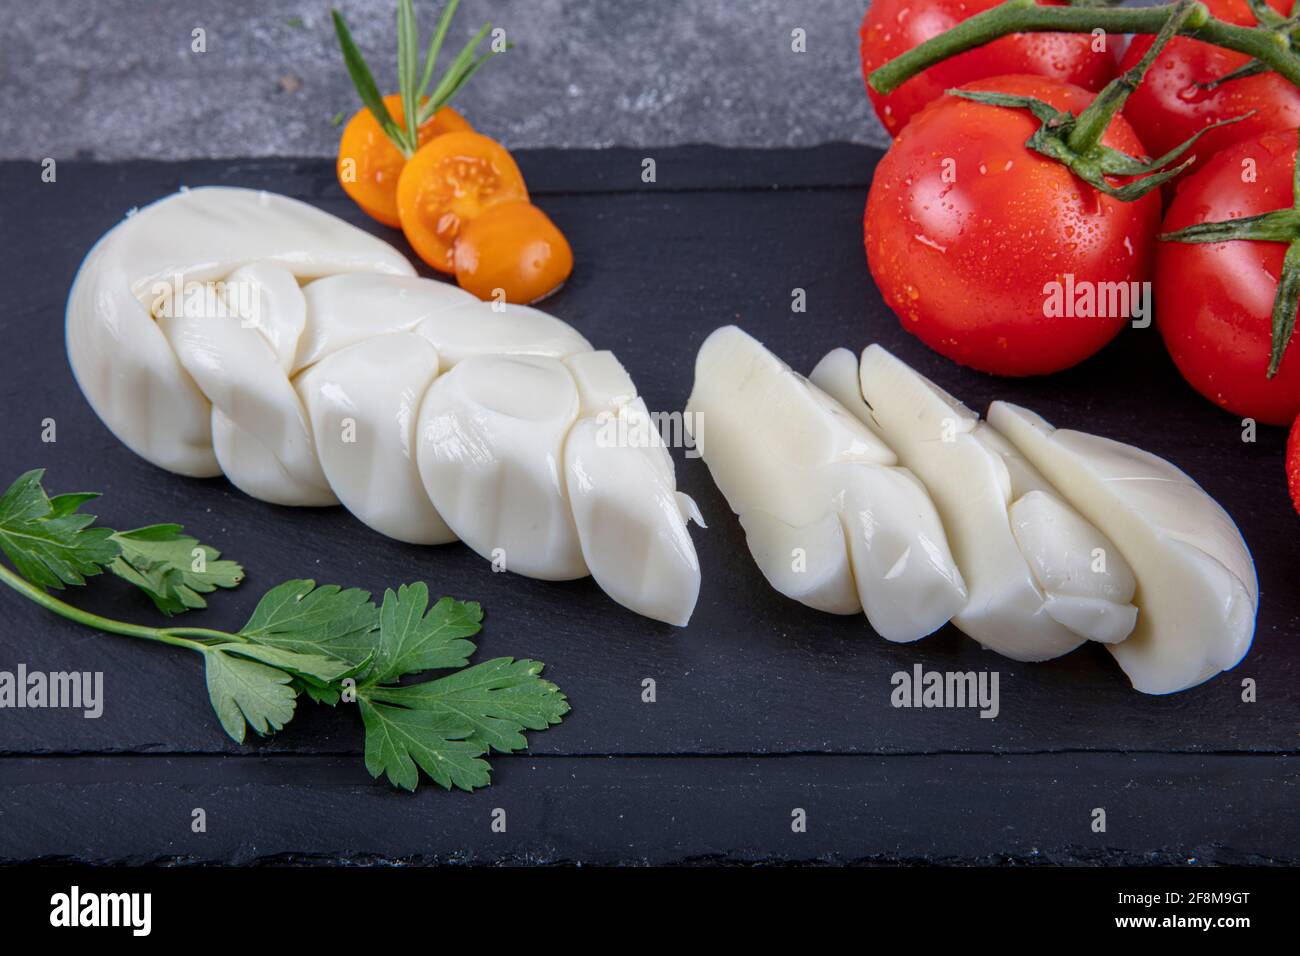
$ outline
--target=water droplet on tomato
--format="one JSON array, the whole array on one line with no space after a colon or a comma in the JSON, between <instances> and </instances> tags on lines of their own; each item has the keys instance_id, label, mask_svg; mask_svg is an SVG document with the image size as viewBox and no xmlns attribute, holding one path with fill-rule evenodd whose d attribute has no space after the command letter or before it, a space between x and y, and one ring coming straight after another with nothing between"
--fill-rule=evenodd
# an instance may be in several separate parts
<instances>
[{"instance_id":1,"label":"water droplet on tomato","mask_svg":"<svg viewBox=\"0 0 1300 956\"><path fill-rule=\"evenodd\" d=\"M914 235L914 239L923 245L945 254L947 250L945 246L931 238L922 234L918 233Z\"/></svg>"},{"instance_id":2,"label":"water droplet on tomato","mask_svg":"<svg viewBox=\"0 0 1300 956\"><path fill-rule=\"evenodd\" d=\"M1285 154L1292 154L1296 148L1293 140L1284 139L1275 133L1268 133L1259 140L1260 145L1272 156L1279 157Z\"/></svg>"}]
</instances>

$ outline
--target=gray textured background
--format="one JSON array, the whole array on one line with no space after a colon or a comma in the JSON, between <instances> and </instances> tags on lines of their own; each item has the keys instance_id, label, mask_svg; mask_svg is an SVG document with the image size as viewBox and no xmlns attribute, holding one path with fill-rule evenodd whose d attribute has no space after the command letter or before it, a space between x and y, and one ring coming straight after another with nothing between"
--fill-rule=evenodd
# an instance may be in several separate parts
<instances>
[{"instance_id":1,"label":"gray textured background","mask_svg":"<svg viewBox=\"0 0 1300 956\"><path fill-rule=\"evenodd\" d=\"M736 146L800 146L840 140L881 144L887 141L866 100L857 59L857 31L867 0L463 0L451 34L456 49L486 19L504 28L516 48L483 69L456 101L477 128L514 148L664 145L704 142ZM6 92L0 114L0 158L175 158L333 154L340 134L331 119L360 107L342 63L328 15L330 3L306 0L0 0L0 87ZM395 88L395 0L337 0L382 87ZM422 34L432 31L441 1L416 0ZM191 53L191 31L199 25L207 31L207 53ZM791 52L791 30L806 30L807 53Z\"/></svg>"}]
</instances>

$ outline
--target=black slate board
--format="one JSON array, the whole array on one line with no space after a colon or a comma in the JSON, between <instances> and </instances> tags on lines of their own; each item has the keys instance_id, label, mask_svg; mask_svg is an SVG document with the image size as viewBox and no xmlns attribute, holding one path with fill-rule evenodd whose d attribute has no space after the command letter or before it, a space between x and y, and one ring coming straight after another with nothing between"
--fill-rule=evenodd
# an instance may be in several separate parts
<instances>
[{"instance_id":1,"label":"black slate board","mask_svg":"<svg viewBox=\"0 0 1300 956\"><path fill-rule=\"evenodd\" d=\"M575 707L562 726L534 736L528 754L494 758L495 786L472 796L426 786L410 797L369 781L360 759L361 728L352 715L305 705L285 732L239 749L221 733L204 697L200 665L188 655L87 631L0 592L0 668L103 670L107 707L98 721L65 711L0 710L0 860L331 860L676 862L698 860L1177 862L1300 862L1296 756L1300 732L1300 547L1282 476L1283 430L1266 428L1243 444L1241 423L1191 392L1168 360L1155 329L1127 330L1099 356L1062 375L1027 381L997 379L951 365L904 332L872 286L861 247L861 213L877 151L845 145L810 150L732 151L710 148L521 153L520 162L536 199L571 238L579 269L547 308L620 356L652 409L680 409L690 389L695 351L712 328L735 321L803 372L830 348L879 341L979 410L995 397L1025 403L1061 426L1081 427L1147 448L1184 468L1228 508L1255 554L1262 598L1254 648L1239 668L1187 693L1157 699L1133 692L1104 649L1089 646L1050 664L1021 665L985 651L950 628L916 645L888 645L860 619L817 614L773 593L748 557L738 525L699 460L678 459L679 486L697 499L711 526L694 534L705 575L698 610L685 631L647 621L615 606L589 581L556 585L496 574L464 547L413 548L374 535L340 509L297 511L254 502L220 479L197 481L166 474L132 455L96 420L74 385L63 351L63 301L82 255L125 212L185 185L224 184L265 188L307 200L404 247L401 235L366 220L340 192L328 160L98 164L60 162L56 184L42 184L37 163L0 163L0 222L7 307L0 313L0 481L42 465L54 490L101 489L97 512L109 526L173 519L247 565L249 580L187 623L235 627L266 586L297 575L375 589L422 577L438 592L480 600L489 612L480 653L541 658ZM968 710L893 710L890 675L918 664L937 670L998 670L1002 713L989 721ZM125 587L102 579L72 598L91 610L149 621L153 608ZM509 810L508 837L489 830L495 807ZM208 834L190 833L190 810L208 810ZM791 810L809 811L808 833L791 833ZM1092 808L1107 808L1108 832L1091 832ZM807 313L790 311L793 288L807 290ZM658 702L641 703L641 681L655 678ZM1258 703L1241 701L1243 678L1258 682ZM57 443L40 441L44 418L57 420ZM657 182L640 181L644 157L656 159Z\"/></svg>"}]
</instances>

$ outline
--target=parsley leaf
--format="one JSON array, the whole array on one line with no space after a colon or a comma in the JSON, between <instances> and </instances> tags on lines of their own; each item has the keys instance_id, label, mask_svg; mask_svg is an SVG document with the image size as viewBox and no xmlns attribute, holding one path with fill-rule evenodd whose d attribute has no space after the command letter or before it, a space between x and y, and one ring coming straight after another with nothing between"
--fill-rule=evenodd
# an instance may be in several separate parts
<instances>
[{"instance_id":1,"label":"parsley leaf","mask_svg":"<svg viewBox=\"0 0 1300 956\"><path fill-rule=\"evenodd\" d=\"M389 706L360 697L359 702L365 733L365 764L373 778L385 774L392 785L411 791L416 789L419 776L416 765L444 789L455 786L465 791L490 784L490 765L480 757L487 751L483 744L468 739L473 731L468 725L445 713L421 711Z\"/></svg>"},{"instance_id":2,"label":"parsley leaf","mask_svg":"<svg viewBox=\"0 0 1300 956\"><path fill-rule=\"evenodd\" d=\"M62 589L66 585L83 585L86 577L98 574L118 556L119 546L110 540L111 529L89 528L96 516L78 513L79 506L98 496L91 493L66 494L48 498L41 484L44 469L35 469L20 475L0 498L0 548L23 577L42 588Z\"/></svg>"},{"instance_id":3,"label":"parsley leaf","mask_svg":"<svg viewBox=\"0 0 1300 956\"><path fill-rule=\"evenodd\" d=\"M541 730L558 723L570 709L567 699L555 684L540 677L544 665L536 661L501 657L474 665L442 678L403 686L365 688L366 698L461 721L473 729L473 739L499 752L508 753L525 748L528 744L522 730Z\"/></svg>"},{"instance_id":4,"label":"parsley leaf","mask_svg":"<svg viewBox=\"0 0 1300 956\"><path fill-rule=\"evenodd\" d=\"M357 665L374 655L379 613L366 591L354 588L342 589L334 584L316 587L314 580L298 579L284 582L265 593L239 635L260 644L286 650L325 655Z\"/></svg>"},{"instance_id":5,"label":"parsley leaf","mask_svg":"<svg viewBox=\"0 0 1300 956\"><path fill-rule=\"evenodd\" d=\"M209 645L211 649L256 660L285 671L311 684L328 684L354 674L358 668L336 658L296 652L250 643L231 642Z\"/></svg>"},{"instance_id":6,"label":"parsley leaf","mask_svg":"<svg viewBox=\"0 0 1300 956\"><path fill-rule=\"evenodd\" d=\"M307 695L313 702L327 705L333 707L337 705L342 698L341 690L334 684L322 684L300 678L296 678L291 685L298 691Z\"/></svg>"},{"instance_id":7,"label":"parsley leaf","mask_svg":"<svg viewBox=\"0 0 1300 956\"><path fill-rule=\"evenodd\" d=\"M150 627L87 613L45 592L84 580L107 569L145 591L166 616L207 605L202 595L241 583L244 569L171 524L156 524L124 532L91 526L96 518L78 511L97 494L79 493L48 496L41 483L44 471L32 470L19 477L0 498L0 548L17 570L0 563L0 583L62 617L110 633L189 649L203 655L209 699L222 726L232 739L243 744L249 727L262 736L279 731L294 717L299 693L326 705L356 701L365 730L365 763L372 777L385 776L395 786L414 791L422 772L445 789L473 790L491 783L487 754L513 752L527 747L524 730L543 730L561 720L570 707L557 686L541 678L542 663L504 657L468 666L484 616L479 604L442 597L430 606L429 588L421 581L386 590L378 608L367 591L294 579L266 591L243 629L236 633L202 627ZM429 670L449 670L451 674L419 683L401 684L403 677Z\"/></svg>"},{"instance_id":8,"label":"parsley leaf","mask_svg":"<svg viewBox=\"0 0 1300 956\"><path fill-rule=\"evenodd\" d=\"M229 653L223 646L204 649L207 688L213 708L227 734L238 743L244 743L247 723L259 734L265 735L279 730L293 718L297 692L289 686L291 676L282 670Z\"/></svg>"},{"instance_id":9,"label":"parsley leaf","mask_svg":"<svg viewBox=\"0 0 1300 956\"><path fill-rule=\"evenodd\" d=\"M182 533L182 526L175 524L157 524L129 531L112 533L112 540L120 546L121 552L109 567L114 573L145 591L160 611L169 616L191 609L207 607L201 594L213 592L218 587L233 588L243 580L243 568L232 560L219 560L220 552Z\"/></svg>"},{"instance_id":10,"label":"parsley leaf","mask_svg":"<svg viewBox=\"0 0 1300 956\"><path fill-rule=\"evenodd\" d=\"M424 670L463 667L476 648L475 644L465 639L481 630L482 610L476 602L460 602L444 596L429 610L429 588L422 582L399 586L397 593L386 589L379 616L379 638L374 672L369 676L370 683L382 683L406 674Z\"/></svg>"},{"instance_id":11,"label":"parsley leaf","mask_svg":"<svg viewBox=\"0 0 1300 956\"><path fill-rule=\"evenodd\" d=\"M96 575L107 569L144 591L164 614L170 615L207 606L200 594L236 586L243 578L243 569L233 561L221 560L219 552L182 533L180 524L159 524L123 532L92 526L96 516L78 512L82 505L98 497L96 493L71 493L48 497L42 485L43 470L37 469L21 475L0 498L0 547L23 576L40 587L61 589L66 585L84 585L86 577Z\"/></svg>"}]
</instances>

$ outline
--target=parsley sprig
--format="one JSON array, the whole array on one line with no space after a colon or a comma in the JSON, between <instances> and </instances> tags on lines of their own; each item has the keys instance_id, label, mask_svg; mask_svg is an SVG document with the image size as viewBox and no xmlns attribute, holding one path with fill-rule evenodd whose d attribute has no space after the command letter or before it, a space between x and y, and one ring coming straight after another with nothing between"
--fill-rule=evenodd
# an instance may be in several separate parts
<instances>
[{"instance_id":1,"label":"parsley sprig","mask_svg":"<svg viewBox=\"0 0 1300 956\"><path fill-rule=\"evenodd\" d=\"M542 730L560 722L570 707L557 686L541 677L541 662L503 657L469 665L484 613L478 604L442 597L431 605L428 587L422 581L386 590L378 607L368 592L305 580L289 580L267 591L242 629L232 632L203 628L145 626L103 617L74 607L49 593L108 570L143 590L165 615L206 606L202 594L239 584L244 570L170 523L123 532L94 526L95 517L78 510L97 495L82 493L48 496L42 485L43 470L21 475L0 498L0 548L16 570L0 565L0 581L56 614L102 631L187 648L203 656L210 702L227 735L242 744L249 726L261 736L279 731L293 718L299 695L332 706L356 702L365 728L365 764L370 773L406 790L416 790L421 771L442 787L472 790L490 784L489 752L510 753L527 748L524 730ZM408 676L438 670L452 673L411 683Z\"/></svg>"}]
</instances>

